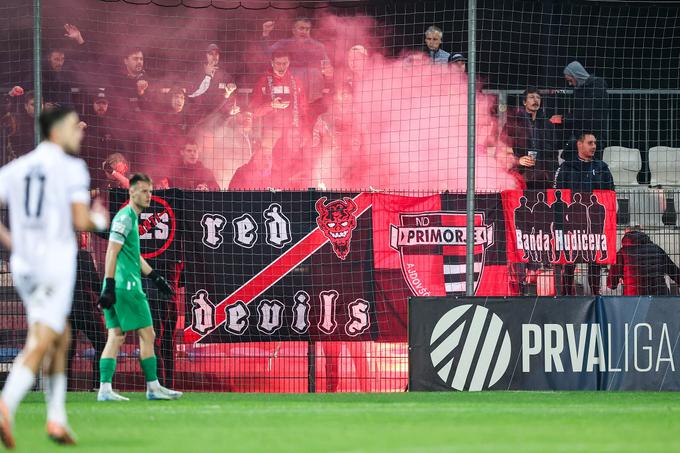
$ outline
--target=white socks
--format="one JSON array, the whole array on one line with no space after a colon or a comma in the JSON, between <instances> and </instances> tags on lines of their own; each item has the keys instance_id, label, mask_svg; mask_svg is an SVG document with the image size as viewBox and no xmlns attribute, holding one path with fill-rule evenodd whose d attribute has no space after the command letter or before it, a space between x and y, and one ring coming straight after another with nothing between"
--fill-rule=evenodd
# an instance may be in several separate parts
<instances>
[{"instance_id":1,"label":"white socks","mask_svg":"<svg viewBox=\"0 0 680 453\"><path fill-rule=\"evenodd\" d=\"M67 420L66 409L65 409L67 385L67 379L64 373L59 373L51 376L45 376L44 380L45 394L45 399L47 406L47 417L48 421L56 422L62 425L67 425Z\"/></svg>"},{"instance_id":2,"label":"white socks","mask_svg":"<svg viewBox=\"0 0 680 453\"><path fill-rule=\"evenodd\" d=\"M151 381L147 382L147 390L150 391L156 391L160 390L161 387L159 381L157 380L153 380L155 381Z\"/></svg>"},{"instance_id":3,"label":"white socks","mask_svg":"<svg viewBox=\"0 0 680 453\"><path fill-rule=\"evenodd\" d=\"M6 405L13 419L19 405L25 396L32 388L35 382L35 374L27 367L19 363L15 362L4 387L2 393L2 400Z\"/></svg>"},{"instance_id":4,"label":"white socks","mask_svg":"<svg viewBox=\"0 0 680 453\"><path fill-rule=\"evenodd\" d=\"M101 393L110 392L114 391L112 389L112 383L108 382L101 382L99 392Z\"/></svg>"}]
</instances>

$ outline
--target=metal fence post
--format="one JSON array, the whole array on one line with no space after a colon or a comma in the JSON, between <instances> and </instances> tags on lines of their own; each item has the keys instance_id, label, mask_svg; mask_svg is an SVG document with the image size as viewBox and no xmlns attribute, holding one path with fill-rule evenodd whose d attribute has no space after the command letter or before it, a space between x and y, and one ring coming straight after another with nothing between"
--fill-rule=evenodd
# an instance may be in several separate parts
<instances>
[{"instance_id":1,"label":"metal fence post","mask_svg":"<svg viewBox=\"0 0 680 453\"><path fill-rule=\"evenodd\" d=\"M476 100L476 0L468 0L468 101L467 118L468 122L467 133L467 184L466 207L466 296L474 296L474 222L475 200L475 174Z\"/></svg>"},{"instance_id":2,"label":"metal fence post","mask_svg":"<svg viewBox=\"0 0 680 453\"><path fill-rule=\"evenodd\" d=\"M41 139L40 134L39 117L42 110L42 96L41 73L41 0L33 0L33 8L34 22L33 39L34 47L33 60L34 82L34 143L37 146Z\"/></svg>"}]
</instances>

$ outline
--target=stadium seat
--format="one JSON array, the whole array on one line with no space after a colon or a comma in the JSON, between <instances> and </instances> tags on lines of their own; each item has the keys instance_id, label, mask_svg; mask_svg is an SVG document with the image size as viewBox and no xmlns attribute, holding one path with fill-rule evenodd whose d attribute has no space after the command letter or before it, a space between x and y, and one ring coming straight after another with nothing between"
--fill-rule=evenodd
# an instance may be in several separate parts
<instances>
[{"instance_id":1,"label":"stadium seat","mask_svg":"<svg viewBox=\"0 0 680 453\"><path fill-rule=\"evenodd\" d=\"M663 146L649 148L649 164L651 175L650 186L659 186L680 185L680 148L674 148Z\"/></svg>"},{"instance_id":2,"label":"stadium seat","mask_svg":"<svg viewBox=\"0 0 680 453\"><path fill-rule=\"evenodd\" d=\"M662 220L662 216L666 208L666 197L674 197L674 193L667 193L663 190L658 188L650 188L642 186L638 186L635 188L617 188L617 200L624 199L629 200L628 207L630 215L630 220L628 224L636 225L659 227L663 226ZM625 227L625 225L620 225L620 227Z\"/></svg>"},{"instance_id":3,"label":"stadium seat","mask_svg":"<svg viewBox=\"0 0 680 453\"><path fill-rule=\"evenodd\" d=\"M604 149L603 155L603 159L608 165L613 176L615 185L620 186L633 185L638 186L637 175L641 168L642 164L640 151L637 149L628 148L620 146L612 146Z\"/></svg>"}]
</instances>

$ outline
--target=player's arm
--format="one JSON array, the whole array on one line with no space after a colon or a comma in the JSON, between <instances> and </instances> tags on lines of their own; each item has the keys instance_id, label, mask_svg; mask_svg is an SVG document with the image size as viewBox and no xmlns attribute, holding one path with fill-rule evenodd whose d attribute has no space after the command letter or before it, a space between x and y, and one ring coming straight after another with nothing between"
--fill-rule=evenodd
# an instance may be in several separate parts
<instances>
[{"instance_id":1,"label":"player's arm","mask_svg":"<svg viewBox=\"0 0 680 453\"><path fill-rule=\"evenodd\" d=\"M161 292L168 296L174 295L174 290L170 285L165 278L152 268L150 264L140 255L140 259L141 271L143 276L151 279L154 285Z\"/></svg>"},{"instance_id":2,"label":"player's arm","mask_svg":"<svg viewBox=\"0 0 680 453\"><path fill-rule=\"evenodd\" d=\"M117 261L118 256L132 228L132 220L127 216L117 216L112 223L105 259L104 276L104 285L98 303L101 308L111 308L116 302L116 297L115 290L116 284L115 280Z\"/></svg>"},{"instance_id":3,"label":"player's arm","mask_svg":"<svg viewBox=\"0 0 680 453\"><path fill-rule=\"evenodd\" d=\"M117 258L122 248L123 243L115 240L112 230L112 237L108 243L105 260L105 274L104 285L100 296L98 300L98 305L102 308L111 308L116 302L115 285L115 274L117 262Z\"/></svg>"}]
</instances>

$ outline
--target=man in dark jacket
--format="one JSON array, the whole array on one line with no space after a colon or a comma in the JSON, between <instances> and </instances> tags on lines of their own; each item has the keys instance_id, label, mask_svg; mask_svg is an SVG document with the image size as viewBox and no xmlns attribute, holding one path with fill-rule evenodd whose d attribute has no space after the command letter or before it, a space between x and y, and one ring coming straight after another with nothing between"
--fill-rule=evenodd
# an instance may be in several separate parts
<instances>
[{"instance_id":1,"label":"man in dark jacket","mask_svg":"<svg viewBox=\"0 0 680 453\"><path fill-rule=\"evenodd\" d=\"M232 95L237 88L233 77L218 66L220 61L220 48L214 43L208 46L205 53L205 58L201 65L200 70L187 75L187 85L189 89L187 93L187 98L193 102L196 112L202 116L209 114L226 104L228 111L234 104L235 99Z\"/></svg>"},{"instance_id":2,"label":"man in dark jacket","mask_svg":"<svg viewBox=\"0 0 680 453\"><path fill-rule=\"evenodd\" d=\"M175 176L171 177L171 186L187 190L219 191L220 189L213 172L207 168L200 162L198 146L195 141L187 140L180 151L181 159L181 164L177 166Z\"/></svg>"},{"instance_id":3,"label":"man in dark jacket","mask_svg":"<svg viewBox=\"0 0 680 453\"><path fill-rule=\"evenodd\" d=\"M656 295L670 295L664 276L668 275L675 283L680 283L680 269L662 248L652 242L648 235L641 231L639 225L626 230L622 242L622 248L618 251L616 264L611 266L607 285L612 289L616 289L621 281L623 281L625 296Z\"/></svg>"},{"instance_id":4,"label":"man in dark jacket","mask_svg":"<svg viewBox=\"0 0 680 453\"><path fill-rule=\"evenodd\" d=\"M595 158L597 146L597 139L593 132L587 131L579 134L576 144L578 157L574 160L566 160L558 169L555 176L555 189L569 189L572 193L572 199L575 193L591 193L595 190L614 190L613 177L606 163ZM588 262L588 280L592 295L598 295L600 290L600 282L601 266L593 262ZM575 295L574 280L575 264L565 265L563 274L565 291L567 295ZM588 231L588 225L571 224L570 229ZM587 200L591 199L589 195L581 198Z\"/></svg>"},{"instance_id":5,"label":"man in dark jacket","mask_svg":"<svg viewBox=\"0 0 680 453\"><path fill-rule=\"evenodd\" d=\"M607 144L607 125L609 113L609 100L607 91L608 87L604 79L589 74L578 61L573 61L566 66L563 72L567 83L573 88L573 107L570 115L564 118L558 114L550 120L563 123L566 136L569 140L564 151L563 159L568 160L575 157L574 143L581 131L590 130L598 137L599 145L596 157L601 160L603 151Z\"/></svg>"},{"instance_id":6,"label":"man in dark jacket","mask_svg":"<svg viewBox=\"0 0 680 453\"><path fill-rule=\"evenodd\" d=\"M558 166L558 155L555 144L554 133L554 128L541 109L541 96L536 88L529 88L524 91L523 107L514 111L508 116L504 131L513 150L514 155L518 160L516 169L526 181L528 190L546 190L552 186L555 172Z\"/></svg>"},{"instance_id":7,"label":"man in dark jacket","mask_svg":"<svg viewBox=\"0 0 680 453\"><path fill-rule=\"evenodd\" d=\"M595 190L614 190L614 186L613 177L606 163L596 158L596 152L598 145L598 140L593 132L586 131L579 134L576 144L577 148L577 158L574 160L567 160L559 167L555 175L555 182L554 187L557 189L568 189L574 192L589 193Z\"/></svg>"}]
</instances>

